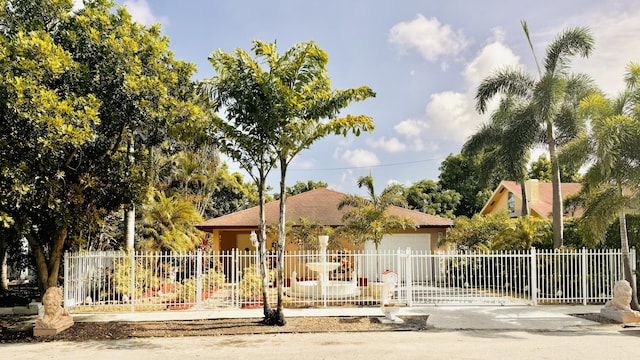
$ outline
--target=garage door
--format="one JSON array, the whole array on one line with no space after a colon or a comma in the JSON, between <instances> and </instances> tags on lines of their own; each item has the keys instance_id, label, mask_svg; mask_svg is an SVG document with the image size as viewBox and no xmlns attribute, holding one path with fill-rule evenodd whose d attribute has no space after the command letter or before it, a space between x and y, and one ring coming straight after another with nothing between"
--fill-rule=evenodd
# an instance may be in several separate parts
<instances>
[{"instance_id":1,"label":"garage door","mask_svg":"<svg viewBox=\"0 0 640 360\"><path fill-rule=\"evenodd\" d=\"M381 272L388 269L394 271L399 274L401 279L406 279L406 254L403 256L391 255L396 254L399 248L403 253L408 247L413 251L425 251L430 250L431 243L430 234L396 234L385 236L378 249L377 257L369 256L360 266L359 273L373 281L379 281ZM413 278L423 278L425 270L420 268L418 263L411 266L413 274ZM375 247L373 243L365 243L365 251L375 254Z\"/></svg>"},{"instance_id":2,"label":"garage door","mask_svg":"<svg viewBox=\"0 0 640 360\"><path fill-rule=\"evenodd\" d=\"M407 248L411 248L411 250L431 250L431 234L395 234L393 235L385 235L379 247L379 250L395 250L399 249L404 250ZM374 243L368 242L365 245L365 250L375 251Z\"/></svg>"}]
</instances>

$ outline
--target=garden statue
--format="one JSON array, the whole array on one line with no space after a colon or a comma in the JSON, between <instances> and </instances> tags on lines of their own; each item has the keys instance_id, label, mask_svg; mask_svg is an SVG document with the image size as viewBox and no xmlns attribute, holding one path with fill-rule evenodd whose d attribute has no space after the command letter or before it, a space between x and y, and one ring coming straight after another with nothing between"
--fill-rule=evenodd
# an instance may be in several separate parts
<instances>
[{"instance_id":1,"label":"garden statue","mask_svg":"<svg viewBox=\"0 0 640 360\"><path fill-rule=\"evenodd\" d=\"M46 290L42 300L44 311L43 318L36 320L34 331L34 336L49 336L54 335L72 326L74 323L72 316L61 306L63 298L62 289L58 287L51 287Z\"/></svg>"},{"instance_id":2,"label":"garden statue","mask_svg":"<svg viewBox=\"0 0 640 360\"><path fill-rule=\"evenodd\" d=\"M614 286L614 291L612 300L608 301L601 310L601 315L608 318L615 320L624 324L633 323L640 323L640 312L632 310L630 307L632 296L632 289L629 282L625 280L619 280Z\"/></svg>"}]
</instances>

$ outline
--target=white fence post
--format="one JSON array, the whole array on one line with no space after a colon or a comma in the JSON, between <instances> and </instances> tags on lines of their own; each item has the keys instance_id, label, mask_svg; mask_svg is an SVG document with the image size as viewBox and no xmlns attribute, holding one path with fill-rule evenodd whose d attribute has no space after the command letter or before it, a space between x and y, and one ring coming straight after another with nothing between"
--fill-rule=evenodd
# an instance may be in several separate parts
<instances>
[{"instance_id":1,"label":"white fence post","mask_svg":"<svg viewBox=\"0 0 640 360\"><path fill-rule=\"evenodd\" d=\"M412 306L413 302L413 284L412 271L413 267L412 262L413 258L411 248L407 247L406 250L405 273L406 298L407 306Z\"/></svg>"},{"instance_id":2,"label":"white fence post","mask_svg":"<svg viewBox=\"0 0 640 360\"><path fill-rule=\"evenodd\" d=\"M64 255L64 260L63 289L64 293L63 297L64 301L63 303L65 309L69 309L69 252L67 251Z\"/></svg>"},{"instance_id":3,"label":"white fence post","mask_svg":"<svg viewBox=\"0 0 640 360\"><path fill-rule=\"evenodd\" d=\"M588 274L587 261L587 250L584 246L582 249L582 257L581 276L582 276L581 280L583 296L583 305L587 305L588 298L587 279Z\"/></svg>"},{"instance_id":4,"label":"white fence post","mask_svg":"<svg viewBox=\"0 0 640 360\"><path fill-rule=\"evenodd\" d=\"M535 307L537 304L537 260L536 251L535 247L531 247L530 254L530 265L531 269L530 284L530 290L532 303Z\"/></svg>"},{"instance_id":5,"label":"white fence post","mask_svg":"<svg viewBox=\"0 0 640 360\"><path fill-rule=\"evenodd\" d=\"M196 268L197 266L196 273L196 305L195 303L196 310L202 308L202 302L203 286L202 275L203 253L201 249L198 249L196 253Z\"/></svg>"},{"instance_id":6,"label":"white fence post","mask_svg":"<svg viewBox=\"0 0 640 360\"><path fill-rule=\"evenodd\" d=\"M130 268L131 274L130 279L131 277L130 286L130 297L131 311L134 312L135 310L134 302L135 284L135 264L136 260L135 255L135 250L131 250L129 251L130 257L130 261L131 265Z\"/></svg>"}]
</instances>

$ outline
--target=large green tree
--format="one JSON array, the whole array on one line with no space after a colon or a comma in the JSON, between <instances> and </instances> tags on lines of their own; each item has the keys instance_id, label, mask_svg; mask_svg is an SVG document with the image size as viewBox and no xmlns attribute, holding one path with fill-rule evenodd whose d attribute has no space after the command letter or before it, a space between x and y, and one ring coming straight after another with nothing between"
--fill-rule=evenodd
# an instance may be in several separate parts
<instances>
[{"instance_id":1,"label":"large green tree","mask_svg":"<svg viewBox=\"0 0 640 360\"><path fill-rule=\"evenodd\" d=\"M584 213L578 224L593 242L599 243L604 242L604 237L609 226L617 219L619 224L620 244L623 260L624 277L633 287L632 307L636 310L640 310L637 297L637 291L629 249L626 221L626 212L631 211L637 212L640 207L640 154L637 149L640 138L640 89L637 85L640 78L640 66L631 63L627 76L627 89L611 100L599 93L593 94L583 99L580 105L581 114L590 121L589 131L584 133L570 144L563 156L579 161L590 160L591 166L584 176L583 191L586 200Z\"/></svg>"},{"instance_id":2,"label":"large green tree","mask_svg":"<svg viewBox=\"0 0 640 360\"><path fill-rule=\"evenodd\" d=\"M278 54L276 44L254 41L252 49L255 59L242 50L236 50L235 56L219 50L212 55L212 61L220 75L209 85L218 90L221 83L216 80L227 76L233 80L223 88L231 93L241 95L231 103L232 111L226 110L237 122L239 117L256 116L250 125L242 120L241 124L249 134L254 129L259 129L263 137L252 139L261 142L247 145L257 147L264 164L275 165L279 168L280 180L279 234L277 244L277 308L272 312L264 300L265 323L280 325L286 324L283 311L283 271L286 230L285 208L286 204L286 176L289 164L302 151L317 141L331 134L359 134L373 129L373 119L363 115L344 115L340 112L353 101L361 101L376 95L369 87L362 87L343 90L332 89L327 74L328 55L313 42L305 42L296 44L282 54ZM263 278L266 278L266 261L263 256ZM259 240L263 248L265 241L262 235ZM227 141L233 142L235 138L227 137ZM231 88L237 84L242 88ZM239 99L246 102L239 105ZM255 166L260 162L252 161Z\"/></svg>"},{"instance_id":3,"label":"large green tree","mask_svg":"<svg viewBox=\"0 0 640 360\"><path fill-rule=\"evenodd\" d=\"M133 21L124 8L114 10L112 1L102 0L86 1L83 8L72 12L72 0L5 0L0 3L0 88L0 150L0 198L3 203L3 221L10 219L20 235L26 237L35 260L40 288L58 285L60 260L68 240L79 240L83 229L91 228L109 214L144 198L149 180L149 158L152 148L176 132L198 126L192 120L202 115L193 103L195 86L190 79L195 69L193 65L174 59L168 48L168 39L160 35L159 26L146 27ZM135 142L135 153L130 151Z\"/></svg>"},{"instance_id":4,"label":"large green tree","mask_svg":"<svg viewBox=\"0 0 640 360\"><path fill-rule=\"evenodd\" d=\"M285 191L287 196L291 196L299 194L319 188L327 188L328 184L322 181L317 181L309 180L306 182L298 181L292 186L287 186ZM275 199L278 200L280 195L281 194L277 193L273 195Z\"/></svg>"},{"instance_id":5,"label":"large green tree","mask_svg":"<svg viewBox=\"0 0 640 360\"><path fill-rule=\"evenodd\" d=\"M536 161L534 161L530 164L527 177L531 179L537 179L543 182L551 182L551 178L552 170L551 163L546 154L541 154ZM579 172L579 167L583 164L575 165L571 165L568 160L563 160L559 155L559 159L561 164L560 168L561 182L564 183L577 183L581 181L581 176Z\"/></svg>"},{"instance_id":6,"label":"large green tree","mask_svg":"<svg viewBox=\"0 0 640 360\"><path fill-rule=\"evenodd\" d=\"M552 185L553 197L552 206L554 247L561 247L563 243L563 209L560 182L560 166L557 152L558 146L574 137L579 131L576 113L579 100L591 90L592 86L590 79L580 74L570 74L569 69L570 61L574 56L588 57L594 47L594 41L589 29L581 27L571 28L564 31L547 46L542 69L537 61L526 22L522 21L522 26L535 58L539 76L534 77L519 69L508 69L500 70L483 80L477 92L476 99L476 109L483 114L487 109L490 100L497 94L517 96L526 100L526 107L524 112L534 120L531 124L535 124L542 130L543 136L537 140L547 145L552 167Z\"/></svg>"},{"instance_id":7,"label":"large green tree","mask_svg":"<svg viewBox=\"0 0 640 360\"><path fill-rule=\"evenodd\" d=\"M481 169L480 164L480 155L475 155L460 153L455 155L451 154L441 163L439 169L440 171L438 183L443 190L453 190L461 195L460 202L455 208L454 214L457 216L464 216L471 217L482 209L493 191L504 177L497 172L484 173Z\"/></svg>"},{"instance_id":8,"label":"large green tree","mask_svg":"<svg viewBox=\"0 0 640 360\"><path fill-rule=\"evenodd\" d=\"M454 190L448 189L444 189L436 182L432 180L421 180L404 189L404 195L408 208L420 211L428 214L451 218L455 217L454 213L456 208L460 202L461 198L460 194Z\"/></svg>"}]
</instances>

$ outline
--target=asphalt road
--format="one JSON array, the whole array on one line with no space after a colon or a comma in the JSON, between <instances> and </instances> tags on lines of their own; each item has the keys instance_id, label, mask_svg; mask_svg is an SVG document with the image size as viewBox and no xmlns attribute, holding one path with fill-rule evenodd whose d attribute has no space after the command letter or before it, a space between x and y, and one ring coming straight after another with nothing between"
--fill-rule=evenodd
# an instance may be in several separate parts
<instances>
[{"instance_id":1,"label":"asphalt road","mask_svg":"<svg viewBox=\"0 0 640 360\"><path fill-rule=\"evenodd\" d=\"M510 331L488 330L450 331L439 330L416 332L395 331L391 332L330 333L168 338L147 338L107 341L35 343L29 344L7 344L0 346L1 359L81 359L85 360L164 359L302 359L306 360L321 359L513 359L640 359L640 328L623 328L619 326L610 326L599 330L545 331Z\"/></svg>"}]
</instances>

